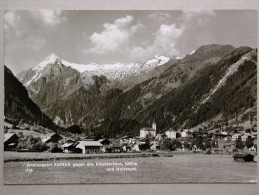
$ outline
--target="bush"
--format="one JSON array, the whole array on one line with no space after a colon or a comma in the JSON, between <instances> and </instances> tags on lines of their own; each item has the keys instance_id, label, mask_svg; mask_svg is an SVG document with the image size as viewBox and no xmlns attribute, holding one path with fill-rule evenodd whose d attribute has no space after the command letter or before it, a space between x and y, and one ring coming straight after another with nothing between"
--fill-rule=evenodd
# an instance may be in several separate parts
<instances>
[{"instance_id":1,"label":"bush","mask_svg":"<svg viewBox=\"0 0 259 195\"><path fill-rule=\"evenodd\" d=\"M211 150L209 150L205 153L207 154L211 154Z\"/></svg>"},{"instance_id":2,"label":"bush","mask_svg":"<svg viewBox=\"0 0 259 195\"><path fill-rule=\"evenodd\" d=\"M180 140L174 140L166 139L162 141L161 144L161 148L162 150L166 150L169 149L171 151L177 150L176 149L181 147L183 145L178 141Z\"/></svg>"},{"instance_id":3,"label":"bush","mask_svg":"<svg viewBox=\"0 0 259 195\"><path fill-rule=\"evenodd\" d=\"M44 142L43 144L40 138L35 138L32 136L31 135L26 137L23 137L23 134L21 138L20 136L19 142L17 148L18 149L25 149L39 151L44 151L48 149L48 147Z\"/></svg>"},{"instance_id":4,"label":"bush","mask_svg":"<svg viewBox=\"0 0 259 195\"><path fill-rule=\"evenodd\" d=\"M19 138L24 138L23 132L19 132L18 135Z\"/></svg>"}]
</instances>

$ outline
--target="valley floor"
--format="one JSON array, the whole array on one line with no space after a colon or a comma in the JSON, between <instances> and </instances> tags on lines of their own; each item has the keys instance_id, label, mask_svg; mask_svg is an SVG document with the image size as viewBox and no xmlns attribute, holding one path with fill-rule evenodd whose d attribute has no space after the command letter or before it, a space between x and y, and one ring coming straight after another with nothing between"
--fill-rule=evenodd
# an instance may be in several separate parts
<instances>
[{"instance_id":1,"label":"valley floor","mask_svg":"<svg viewBox=\"0 0 259 195\"><path fill-rule=\"evenodd\" d=\"M61 160L55 160L47 161L47 156L45 161L6 162L4 164L4 184L41 184L70 183L253 183L257 182L257 169L256 162L242 163L234 162L232 155L212 155L188 153L174 153L174 157L155 157L145 158L141 157L137 158L112 158L108 159L98 158L93 159ZM5 160L10 159L15 153L9 152L5 152ZM50 154L53 155L66 155L64 154ZM34 167L36 164L43 167ZM39 155L47 155L47 153L42 153ZM21 153L23 155L29 155L31 154ZM110 154L114 156L119 154Z\"/></svg>"}]
</instances>

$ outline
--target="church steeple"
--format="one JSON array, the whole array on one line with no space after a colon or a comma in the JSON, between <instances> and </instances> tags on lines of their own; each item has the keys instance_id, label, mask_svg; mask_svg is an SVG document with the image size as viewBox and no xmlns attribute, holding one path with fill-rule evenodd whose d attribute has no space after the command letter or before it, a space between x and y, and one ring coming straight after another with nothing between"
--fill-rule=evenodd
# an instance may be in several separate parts
<instances>
[{"instance_id":1,"label":"church steeple","mask_svg":"<svg viewBox=\"0 0 259 195\"><path fill-rule=\"evenodd\" d=\"M157 130L156 124L157 123L153 122L152 127L153 129Z\"/></svg>"}]
</instances>

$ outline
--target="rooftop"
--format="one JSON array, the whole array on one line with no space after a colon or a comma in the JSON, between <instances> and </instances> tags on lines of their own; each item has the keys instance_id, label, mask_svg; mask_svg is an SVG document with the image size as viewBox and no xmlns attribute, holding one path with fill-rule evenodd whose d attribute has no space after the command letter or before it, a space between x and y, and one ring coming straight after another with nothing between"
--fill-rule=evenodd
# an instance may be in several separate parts
<instances>
[{"instance_id":1,"label":"rooftop","mask_svg":"<svg viewBox=\"0 0 259 195\"><path fill-rule=\"evenodd\" d=\"M236 154L232 157L243 158L247 156L251 156L255 157L253 155L245 153L238 153Z\"/></svg>"},{"instance_id":2,"label":"rooftop","mask_svg":"<svg viewBox=\"0 0 259 195\"><path fill-rule=\"evenodd\" d=\"M79 141L74 145L78 145L91 146L102 146L102 144L100 142L96 141Z\"/></svg>"},{"instance_id":3,"label":"rooftop","mask_svg":"<svg viewBox=\"0 0 259 195\"><path fill-rule=\"evenodd\" d=\"M4 136L4 142L11 138L13 135L17 135L14 133L5 133Z\"/></svg>"}]
</instances>

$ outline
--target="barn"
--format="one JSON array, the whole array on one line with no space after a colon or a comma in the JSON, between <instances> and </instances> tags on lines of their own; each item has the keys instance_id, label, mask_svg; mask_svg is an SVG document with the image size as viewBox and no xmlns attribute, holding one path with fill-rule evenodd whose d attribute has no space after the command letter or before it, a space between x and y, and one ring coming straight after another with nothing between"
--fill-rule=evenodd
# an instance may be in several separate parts
<instances>
[{"instance_id":1,"label":"barn","mask_svg":"<svg viewBox=\"0 0 259 195\"><path fill-rule=\"evenodd\" d=\"M233 156L234 160L234 161L239 162L253 162L254 160L254 156L250 154L244 154L238 153Z\"/></svg>"},{"instance_id":2,"label":"barn","mask_svg":"<svg viewBox=\"0 0 259 195\"><path fill-rule=\"evenodd\" d=\"M51 133L44 135L41 139L43 143L47 143L45 144L52 143L57 143L62 139L63 139L61 136L56 133Z\"/></svg>"},{"instance_id":3,"label":"barn","mask_svg":"<svg viewBox=\"0 0 259 195\"><path fill-rule=\"evenodd\" d=\"M14 148L17 146L19 139L19 137L14 133L5 133L4 136L4 150L6 150Z\"/></svg>"}]
</instances>

